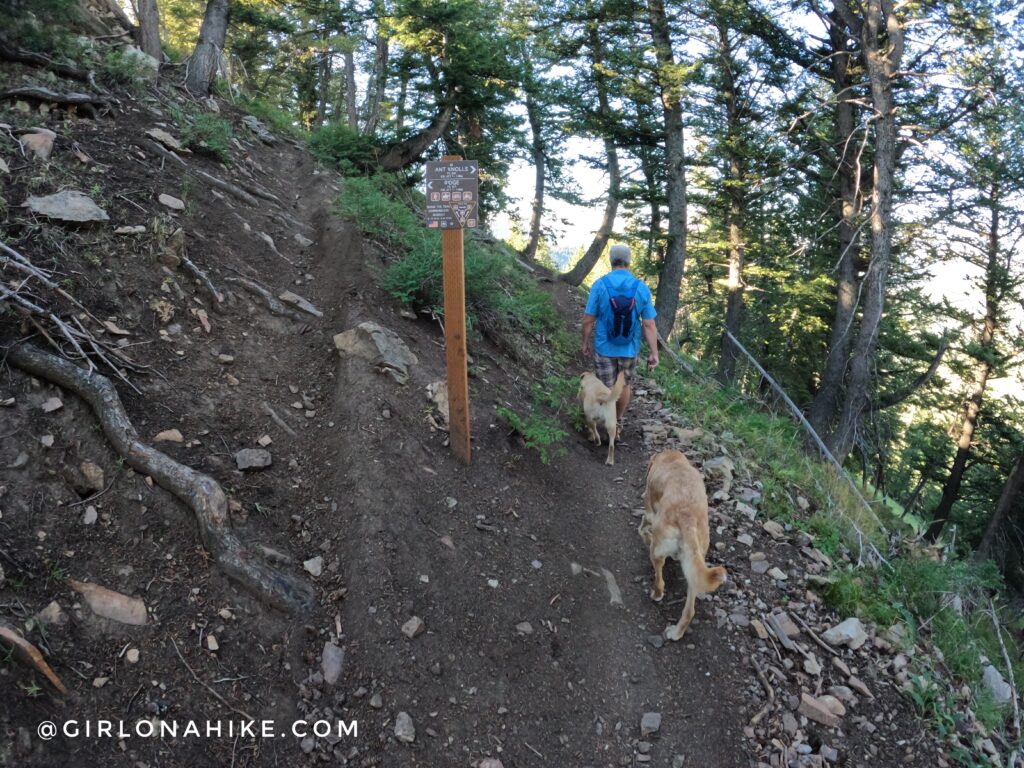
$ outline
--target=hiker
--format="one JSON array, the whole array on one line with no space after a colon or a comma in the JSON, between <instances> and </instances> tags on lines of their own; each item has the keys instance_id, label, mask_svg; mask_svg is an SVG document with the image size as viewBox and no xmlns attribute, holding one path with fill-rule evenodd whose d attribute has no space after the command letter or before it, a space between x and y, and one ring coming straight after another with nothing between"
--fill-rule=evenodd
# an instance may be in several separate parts
<instances>
[{"instance_id":1,"label":"hiker","mask_svg":"<svg viewBox=\"0 0 1024 768\"><path fill-rule=\"evenodd\" d=\"M594 356L594 369L597 376L607 387L612 388L620 371L624 373L626 385L616 403L616 414L620 427L631 396L630 386L641 344L641 328L649 347L648 366L653 370L659 363L656 326L654 320L656 314L650 290L645 283L630 272L631 251L627 246L618 244L611 247L609 254L612 270L594 282L591 288L582 322L582 352L585 357Z\"/></svg>"}]
</instances>

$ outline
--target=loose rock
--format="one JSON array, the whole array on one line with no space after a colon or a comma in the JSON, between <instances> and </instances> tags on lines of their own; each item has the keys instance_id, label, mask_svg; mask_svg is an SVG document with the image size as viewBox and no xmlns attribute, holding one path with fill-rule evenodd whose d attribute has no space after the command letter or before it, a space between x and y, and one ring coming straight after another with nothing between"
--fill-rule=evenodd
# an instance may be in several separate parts
<instances>
[{"instance_id":1,"label":"loose rock","mask_svg":"<svg viewBox=\"0 0 1024 768\"><path fill-rule=\"evenodd\" d=\"M643 714L640 725L641 735L643 737L657 733L660 729L662 718L661 714L656 712L649 712Z\"/></svg>"},{"instance_id":2,"label":"loose rock","mask_svg":"<svg viewBox=\"0 0 1024 768\"><path fill-rule=\"evenodd\" d=\"M416 732L414 724L410 715L404 711L397 714L394 729L395 737L400 741L404 743L411 743L415 741Z\"/></svg>"},{"instance_id":3,"label":"loose rock","mask_svg":"<svg viewBox=\"0 0 1024 768\"><path fill-rule=\"evenodd\" d=\"M92 612L99 616L122 623L133 625L144 625L147 621L147 610L143 600L125 595L95 584L70 580L69 585L76 591L80 593Z\"/></svg>"},{"instance_id":4,"label":"loose rock","mask_svg":"<svg viewBox=\"0 0 1024 768\"><path fill-rule=\"evenodd\" d=\"M162 193L158 196L158 200L161 204L174 211L183 211L185 208L185 203L180 199L164 193Z\"/></svg>"},{"instance_id":5,"label":"loose rock","mask_svg":"<svg viewBox=\"0 0 1024 768\"><path fill-rule=\"evenodd\" d=\"M834 727L838 726L840 719L829 707L826 703L815 698L806 693L802 692L798 712L809 719L829 727Z\"/></svg>"},{"instance_id":6,"label":"loose rock","mask_svg":"<svg viewBox=\"0 0 1024 768\"><path fill-rule=\"evenodd\" d=\"M422 634L425 630L425 624L421 618L417 616L413 616L402 625L401 631L407 638L412 639Z\"/></svg>"},{"instance_id":7,"label":"loose rock","mask_svg":"<svg viewBox=\"0 0 1024 768\"><path fill-rule=\"evenodd\" d=\"M262 469L272 465L272 457L269 452L261 448L247 448L239 451L235 454L235 461L238 469L244 471L252 469Z\"/></svg>"},{"instance_id":8,"label":"loose rock","mask_svg":"<svg viewBox=\"0 0 1024 768\"><path fill-rule=\"evenodd\" d=\"M334 343L340 354L366 359L379 370L388 374L399 384L407 383L409 376L409 367L418 363L418 359L396 333L373 322L367 321L354 328L334 336Z\"/></svg>"},{"instance_id":9,"label":"loose rock","mask_svg":"<svg viewBox=\"0 0 1024 768\"><path fill-rule=\"evenodd\" d=\"M325 683L329 685L334 685L339 678L343 668L345 654L344 650L331 641L325 644L322 656L321 668Z\"/></svg>"},{"instance_id":10,"label":"loose rock","mask_svg":"<svg viewBox=\"0 0 1024 768\"><path fill-rule=\"evenodd\" d=\"M88 223L105 222L109 220L108 214L102 209L87 195L81 192L73 190L66 190L55 194L42 197L31 196L21 205L35 213L57 221L61 221L73 223Z\"/></svg>"},{"instance_id":11,"label":"loose rock","mask_svg":"<svg viewBox=\"0 0 1024 768\"><path fill-rule=\"evenodd\" d=\"M303 566L306 571L315 577L319 577L321 575L323 567L323 556L317 556L303 562Z\"/></svg>"},{"instance_id":12,"label":"loose rock","mask_svg":"<svg viewBox=\"0 0 1024 768\"><path fill-rule=\"evenodd\" d=\"M822 639L832 645L845 645L854 651L858 649L868 640L868 635L860 620L856 617L852 617L831 628L822 634Z\"/></svg>"}]
</instances>

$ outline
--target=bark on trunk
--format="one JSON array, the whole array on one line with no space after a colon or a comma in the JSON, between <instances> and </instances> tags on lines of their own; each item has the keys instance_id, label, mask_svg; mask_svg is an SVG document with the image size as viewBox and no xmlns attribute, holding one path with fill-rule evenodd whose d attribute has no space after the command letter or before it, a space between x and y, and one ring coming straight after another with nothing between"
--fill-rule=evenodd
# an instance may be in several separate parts
<instances>
[{"instance_id":1,"label":"bark on trunk","mask_svg":"<svg viewBox=\"0 0 1024 768\"><path fill-rule=\"evenodd\" d=\"M1024 453L1017 460L1005 483L995 511L976 551L975 558L979 560L993 559L1009 582L1020 582L1017 578L1009 578L1024 559Z\"/></svg>"},{"instance_id":2,"label":"bark on trunk","mask_svg":"<svg viewBox=\"0 0 1024 768\"><path fill-rule=\"evenodd\" d=\"M318 70L318 90L319 94L316 119L317 125L322 126L327 123L327 108L329 100L329 95L328 91L332 72L332 66L333 52L327 49L327 41L324 39L325 50L321 52Z\"/></svg>"},{"instance_id":3,"label":"bark on trunk","mask_svg":"<svg viewBox=\"0 0 1024 768\"><path fill-rule=\"evenodd\" d=\"M383 96L386 90L389 53L389 44L387 39L379 35L376 39L376 54L374 68L371 79L372 88L366 99L366 117L363 130L364 134L372 136L375 132L379 121Z\"/></svg>"},{"instance_id":4,"label":"bark on trunk","mask_svg":"<svg viewBox=\"0 0 1024 768\"><path fill-rule=\"evenodd\" d=\"M870 401L874 360L886 299L892 240L892 208L896 153L896 121L893 82L903 53L903 30L895 14L892 0L869 0L864 10L865 16L862 23L846 9L851 28L859 31L870 83L872 103L875 113L875 152L873 174L871 224L871 259L863 284L863 309L859 331L852 348L852 358L837 429L825 442L840 463L846 458L855 442L863 413ZM837 0L837 7L845 8L845 0Z\"/></svg>"},{"instance_id":5,"label":"bark on trunk","mask_svg":"<svg viewBox=\"0 0 1024 768\"><path fill-rule=\"evenodd\" d=\"M345 101L348 127L354 132L358 132L358 119L356 103L356 89L355 72L354 53L350 50L344 53L345 93Z\"/></svg>"},{"instance_id":6,"label":"bark on trunk","mask_svg":"<svg viewBox=\"0 0 1024 768\"><path fill-rule=\"evenodd\" d=\"M657 315L656 323L659 334L667 340L674 326L686 256L686 182L682 107L679 86L675 72L675 65L668 22L662 0L648 0L649 17L658 68L658 81L664 118L666 157L666 180L668 211L668 231L665 256L659 276L655 300Z\"/></svg>"},{"instance_id":7,"label":"bark on trunk","mask_svg":"<svg viewBox=\"0 0 1024 768\"><path fill-rule=\"evenodd\" d=\"M193 96L202 97L209 95L211 86L216 75L221 66L223 49L225 44L229 14L229 0L208 0L197 44L187 64L186 88Z\"/></svg>"},{"instance_id":8,"label":"bark on trunk","mask_svg":"<svg viewBox=\"0 0 1024 768\"><path fill-rule=\"evenodd\" d=\"M534 97L528 93L526 101L527 114L532 136L532 151L535 170L535 183L534 196L531 207L531 216L529 228L529 239L522 255L529 262L535 261L541 233L541 226L544 207L547 162L545 145L542 132L542 119L539 108Z\"/></svg>"},{"instance_id":9,"label":"bark on trunk","mask_svg":"<svg viewBox=\"0 0 1024 768\"><path fill-rule=\"evenodd\" d=\"M160 16L156 0L137 0L137 10L139 25L136 36L139 48L157 60L157 62L162 62L163 56L160 34Z\"/></svg>"},{"instance_id":10,"label":"bark on trunk","mask_svg":"<svg viewBox=\"0 0 1024 768\"><path fill-rule=\"evenodd\" d=\"M719 52L724 100L726 105L726 151L729 162L728 179L726 190L729 202L727 216L729 272L728 276L725 321L725 330L738 339L742 320L744 291L743 268L743 224L746 203L744 162L739 145L741 126L735 79L733 71L734 61L726 23L720 19L717 24L719 35ZM727 335L723 332L717 376L722 383L731 384L735 380L738 351Z\"/></svg>"},{"instance_id":11,"label":"bark on trunk","mask_svg":"<svg viewBox=\"0 0 1024 768\"><path fill-rule=\"evenodd\" d=\"M932 520L925 534L925 539L932 542L937 540L947 522L953 506L959 497L960 489L973 442L973 438L992 367L992 360L995 353L995 335L997 330L1000 307L999 296L1004 275L999 263L1000 249L1000 202L998 185L992 185L990 196L991 207L987 249L987 263L985 287L986 310L979 342L978 365L957 444L957 449L950 472L943 486L943 492L938 505L933 513Z\"/></svg>"},{"instance_id":12,"label":"bark on trunk","mask_svg":"<svg viewBox=\"0 0 1024 768\"><path fill-rule=\"evenodd\" d=\"M830 36L832 52L832 89L836 102L835 113L838 201L838 254L836 284L836 301L826 361L814 400L808 414L808 420L819 435L827 439L833 427L839 406L853 338L858 288L857 264L859 241L856 220L860 213L860 149L854 140L857 118L849 71L850 57L845 26L835 11L831 15Z\"/></svg>"}]
</instances>

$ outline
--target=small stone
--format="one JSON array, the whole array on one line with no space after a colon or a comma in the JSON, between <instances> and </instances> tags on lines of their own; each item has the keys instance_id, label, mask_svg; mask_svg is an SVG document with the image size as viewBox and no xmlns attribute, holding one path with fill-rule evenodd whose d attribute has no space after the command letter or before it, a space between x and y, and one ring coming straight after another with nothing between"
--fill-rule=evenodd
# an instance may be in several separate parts
<instances>
[{"instance_id":1,"label":"small stone","mask_svg":"<svg viewBox=\"0 0 1024 768\"><path fill-rule=\"evenodd\" d=\"M124 226L118 227L114 230L114 234L121 235L127 235L144 234L147 230L145 225L136 225L134 226Z\"/></svg>"},{"instance_id":2,"label":"small stone","mask_svg":"<svg viewBox=\"0 0 1024 768\"><path fill-rule=\"evenodd\" d=\"M215 635L211 634L206 636L207 643L207 647L211 652L215 652L219 650L219 644Z\"/></svg>"},{"instance_id":3,"label":"small stone","mask_svg":"<svg viewBox=\"0 0 1024 768\"><path fill-rule=\"evenodd\" d=\"M517 624L516 627L517 632L524 635L528 635L532 634L534 630L530 622L524 621Z\"/></svg>"},{"instance_id":4,"label":"small stone","mask_svg":"<svg viewBox=\"0 0 1024 768\"><path fill-rule=\"evenodd\" d=\"M848 677L852 674L849 668L841 659L837 657L832 657L832 663L844 676Z\"/></svg>"},{"instance_id":5,"label":"small stone","mask_svg":"<svg viewBox=\"0 0 1024 768\"><path fill-rule=\"evenodd\" d=\"M139 662L140 656L140 651L136 648L130 648L126 653L126 661L130 664L135 664Z\"/></svg>"},{"instance_id":6,"label":"small stone","mask_svg":"<svg viewBox=\"0 0 1024 768\"><path fill-rule=\"evenodd\" d=\"M838 716L831 710L827 704L806 693L802 693L798 710L800 714L804 715L809 719L828 727L834 727L838 726L840 721Z\"/></svg>"},{"instance_id":7,"label":"small stone","mask_svg":"<svg viewBox=\"0 0 1024 768\"><path fill-rule=\"evenodd\" d=\"M300 742L300 748L303 753L308 754L312 753L315 748L315 738L312 736L305 736Z\"/></svg>"},{"instance_id":8,"label":"small stone","mask_svg":"<svg viewBox=\"0 0 1024 768\"><path fill-rule=\"evenodd\" d=\"M105 484L104 482L105 478L103 469L95 463L91 461L83 461L80 466L80 470L85 482L87 488L98 493L104 490Z\"/></svg>"},{"instance_id":9,"label":"small stone","mask_svg":"<svg viewBox=\"0 0 1024 768\"><path fill-rule=\"evenodd\" d=\"M456 508L458 504L457 500L450 496L445 498L445 503L448 509L452 510Z\"/></svg>"},{"instance_id":10,"label":"small stone","mask_svg":"<svg viewBox=\"0 0 1024 768\"><path fill-rule=\"evenodd\" d=\"M762 622L756 619L751 621L751 626L756 636L761 640L768 640L768 633Z\"/></svg>"},{"instance_id":11,"label":"small stone","mask_svg":"<svg viewBox=\"0 0 1024 768\"><path fill-rule=\"evenodd\" d=\"M770 563L766 560L760 560L751 562L751 568L752 572L759 575L767 573L770 567Z\"/></svg>"},{"instance_id":12,"label":"small stone","mask_svg":"<svg viewBox=\"0 0 1024 768\"><path fill-rule=\"evenodd\" d=\"M50 602L47 606L36 614L34 618L39 623L45 626L63 626L67 621L67 617L57 601L55 600Z\"/></svg>"},{"instance_id":13,"label":"small stone","mask_svg":"<svg viewBox=\"0 0 1024 768\"><path fill-rule=\"evenodd\" d=\"M404 711L398 713L395 720L394 731L395 737L400 741L404 743L413 743L415 740L416 732L414 724L410 715Z\"/></svg>"},{"instance_id":14,"label":"small stone","mask_svg":"<svg viewBox=\"0 0 1024 768\"><path fill-rule=\"evenodd\" d=\"M321 575L323 568L323 556L317 556L303 562L304 569L314 577L318 577Z\"/></svg>"},{"instance_id":15,"label":"small stone","mask_svg":"<svg viewBox=\"0 0 1024 768\"><path fill-rule=\"evenodd\" d=\"M983 671L983 682L990 692L995 703L1001 705L1009 703L1013 698L1013 693L1011 688L1005 680L999 670L990 664L984 666Z\"/></svg>"},{"instance_id":16,"label":"small stone","mask_svg":"<svg viewBox=\"0 0 1024 768\"><path fill-rule=\"evenodd\" d=\"M837 750L829 746L822 744L819 750L819 753L824 760L833 763L837 763L839 756Z\"/></svg>"},{"instance_id":17,"label":"small stone","mask_svg":"<svg viewBox=\"0 0 1024 768\"><path fill-rule=\"evenodd\" d=\"M54 444L54 436L51 434L45 434L47 435L42 435L39 439L42 445L47 448L51 448Z\"/></svg>"},{"instance_id":18,"label":"small stone","mask_svg":"<svg viewBox=\"0 0 1024 768\"><path fill-rule=\"evenodd\" d=\"M146 132L146 135L156 140L162 144L167 148L173 150L179 150L183 147L178 140L166 131L160 128L152 128Z\"/></svg>"},{"instance_id":19,"label":"small stone","mask_svg":"<svg viewBox=\"0 0 1024 768\"><path fill-rule=\"evenodd\" d=\"M844 645L853 650L859 649L868 639L868 635L861 621L857 617L852 617L829 629L821 636L824 641L832 645Z\"/></svg>"},{"instance_id":20,"label":"small stone","mask_svg":"<svg viewBox=\"0 0 1024 768\"><path fill-rule=\"evenodd\" d=\"M773 567L768 571L768 575L772 578L778 581L784 581L788 579L788 575L777 567Z\"/></svg>"},{"instance_id":21,"label":"small stone","mask_svg":"<svg viewBox=\"0 0 1024 768\"><path fill-rule=\"evenodd\" d=\"M753 538L750 534L744 533L737 536L737 542L746 546L752 546L754 542Z\"/></svg>"},{"instance_id":22,"label":"small stone","mask_svg":"<svg viewBox=\"0 0 1024 768\"><path fill-rule=\"evenodd\" d=\"M499 587L499 580L491 578L487 580L487 583L490 588L495 589Z\"/></svg>"},{"instance_id":23,"label":"small stone","mask_svg":"<svg viewBox=\"0 0 1024 768\"><path fill-rule=\"evenodd\" d=\"M217 354L218 361L224 364L230 364L234 362L235 358L233 355L227 354Z\"/></svg>"},{"instance_id":24,"label":"small stone","mask_svg":"<svg viewBox=\"0 0 1024 768\"><path fill-rule=\"evenodd\" d=\"M33 153L36 158L44 160L49 158L53 150L54 142L57 136L55 132L45 128L37 127L21 136L20 141L23 148Z\"/></svg>"},{"instance_id":25,"label":"small stone","mask_svg":"<svg viewBox=\"0 0 1024 768\"><path fill-rule=\"evenodd\" d=\"M818 697L818 701L828 708L834 715L841 717L846 714L846 710L843 704L835 697L829 694L826 694Z\"/></svg>"},{"instance_id":26,"label":"small stone","mask_svg":"<svg viewBox=\"0 0 1024 768\"><path fill-rule=\"evenodd\" d=\"M302 248L307 248L312 245L313 245L314 241L296 232L293 236L294 241Z\"/></svg>"},{"instance_id":27,"label":"small stone","mask_svg":"<svg viewBox=\"0 0 1024 768\"><path fill-rule=\"evenodd\" d=\"M342 671L345 655L344 650L332 642L327 642L324 647L321 664L321 670L323 674L324 682L329 685L334 685L338 680Z\"/></svg>"},{"instance_id":28,"label":"small stone","mask_svg":"<svg viewBox=\"0 0 1024 768\"><path fill-rule=\"evenodd\" d=\"M185 203L180 199L167 194L161 193L158 197L158 201L163 205L175 211L181 211L185 209Z\"/></svg>"},{"instance_id":29,"label":"small stone","mask_svg":"<svg viewBox=\"0 0 1024 768\"><path fill-rule=\"evenodd\" d=\"M782 720L783 730L791 737L795 736L799 727L798 723L794 715L791 712L787 711L783 713Z\"/></svg>"},{"instance_id":30,"label":"small stone","mask_svg":"<svg viewBox=\"0 0 1024 768\"><path fill-rule=\"evenodd\" d=\"M477 768L504 768L503 763L499 759L495 758L485 758L479 762Z\"/></svg>"},{"instance_id":31,"label":"small stone","mask_svg":"<svg viewBox=\"0 0 1024 768\"><path fill-rule=\"evenodd\" d=\"M874 696L863 682L858 678L852 675L849 675L847 682L850 687L862 695L868 698L874 698Z\"/></svg>"},{"instance_id":32,"label":"small stone","mask_svg":"<svg viewBox=\"0 0 1024 768\"><path fill-rule=\"evenodd\" d=\"M101 688L105 686L109 680L109 677L102 676L94 679L92 683L94 688Z\"/></svg>"},{"instance_id":33,"label":"small stone","mask_svg":"<svg viewBox=\"0 0 1024 768\"><path fill-rule=\"evenodd\" d=\"M230 620L234 618L234 614L229 608L223 608L218 611L218 615L225 620Z\"/></svg>"},{"instance_id":34,"label":"small stone","mask_svg":"<svg viewBox=\"0 0 1024 768\"><path fill-rule=\"evenodd\" d=\"M767 520L762 525L762 527L773 539L780 540L785 538L785 530L783 526L777 522L772 520Z\"/></svg>"},{"instance_id":35,"label":"small stone","mask_svg":"<svg viewBox=\"0 0 1024 768\"><path fill-rule=\"evenodd\" d=\"M369 706L375 709L381 709L383 706L383 701L382 697L380 693L376 693L371 696L369 703Z\"/></svg>"},{"instance_id":36,"label":"small stone","mask_svg":"<svg viewBox=\"0 0 1024 768\"><path fill-rule=\"evenodd\" d=\"M643 714L640 725L641 735L643 737L657 733L660 729L662 718L661 714L657 712L649 712Z\"/></svg>"},{"instance_id":37,"label":"small stone","mask_svg":"<svg viewBox=\"0 0 1024 768\"><path fill-rule=\"evenodd\" d=\"M803 666L806 673L812 676L817 676L821 674L821 667L818 661L813 656L804 660Z\"/></svg>"},{"instance_id":38,"label":"small stone","mask_svg":"<svg viewBox=\"0 0 1024 768\"><path fill-rule=\"evenodd\" d=\"M91 525L95 524L98 518L98 514L96 508L91 505L86 507L80 522L84 525Z\"/></svg>"},{"instance_id":39,"label":"small stone","mask_svg":"<svg viewBox=\"0 0 1024 768\"><path fill-rule=\"evenodd\" d=\"M412 639L422 634L425 630L425 623L419 616L413 616L404 623L401 628L401 631L407 638Z\"/></svg>"},{"instance_id":40,"label":"small stone","mask_svg":"<svg viewBox=\"0 0 1024 768\"><path fill-rule=\"evenodd\" d=\"M636 744L638 753L645 755L649 754L653 746L652 742L644 741L640 741Z\"/></svg>"},{"instance_id":41,"label":"small stone","mask_svg":"<svg viewBox=\"0 0 1024 768\"><path fill-rule=\"evenodd\" d=\"M261 447L265 448L272 444L273 440L269 435L265 434L258 438L257 443Z\"/></svg>"},{"instance_id":42,"label":"small stone","mask_svg":"<svg viewBox=\"0 0 1024 768\"><path fill-rule=\"evenodd\" d=\"M648 644L649 644L656 649L659 649L663 647L665 641L663 635L659 633L660 634L653 634L648 636L647 639Z\"/></svg>"},{"instance_id":43,"label":"small stone","mask_svg":"<svg viewBox=\"0 0 1024 768\"><path fill-rule=\"evenodd\" d=\"M170 442L179 444L184 443L184 438L182 434L177 428L162 431L154 437L154 442Z\"/></svg>"},{"instance_id":44,"label":"small stone","mask_svg":"<svg viewBox=\"0 0 1024 768\"><path fill-rule=\"evenodd\" d=\"M256 449L252 448L247 448L239 451L235 454L235 461L238 469L244 471L252 469L262 469L272 465L272 457L269 452L261 448Z\"/></svg>"},{"instance_id":45,"label":"small stone","mask_svg":"<svg viewBox=\"0 0 1024 768\"><path fill-rule=\"evenodd\" d=\"M53 412L62 408L63 404L61 399L57 397L50 397L42 404L41 408L44 412L49 413Z\"/></svg>"}]
</instances>

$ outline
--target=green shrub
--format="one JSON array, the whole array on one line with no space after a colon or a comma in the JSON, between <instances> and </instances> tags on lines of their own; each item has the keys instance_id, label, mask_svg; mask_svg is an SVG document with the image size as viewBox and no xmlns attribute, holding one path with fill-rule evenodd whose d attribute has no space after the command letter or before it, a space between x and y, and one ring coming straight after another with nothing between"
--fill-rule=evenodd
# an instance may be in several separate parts
<instances>
[{"instance_id":1,"label":"green shrub","mask_svg":"<svg viewBox=\"0 0 1024 768\"><path fill-rule=\"evenodd\" d=\"M212 113L205 113L196 116L190 121L184 123L181 133L183 146L190 148L201 153L207 153L226 163L230 162L230 143L233 137L233 128L228 121Z\"/></svg>"},{"instance_id":2,"label":"green shrub","mask_svg":"<svg viewBox=\"0 0 1024 768\"><path fill-rule=\"evenodd\" d=\"M242 94L237 101L238 107L244 111L253 115L279 133L292 136L296 138L303 138L307 136L307 132L302 128L300 122L296 116L285 108L273 105L259 97Z\"/></svg>"},{"instance_id":3,"label":"green shrub","mask_svg":"<svg viewBox=\"0 0 1024 768\"><path fill-rule=\"evenodd\" d=\"M381 149L371 137L357 133L343 123L331 123L312 132L309 141L309 147L315 156L323 162L338 167L341 172L347 174L355 173L374 167Z\"/></svg>"},{"instance_id":4,"label":"green shrub","mask_svg":"<svg viewBox=\"0 0 1024 768\"><path fill-rule=\"evenodd\" d=\"M567 449L561 444L568 436L555 418L534 411L524 418L509 408L500 406L497 410L498 416L503 419L517 432L522 436L527 447L537 450L543 464L548 464L553 459L565 454Z\"/></svg>"},{"instance_id":5,"label":"green shrub","mask_svg":"<svg viewBox=\"0 0 1024 768\"><path fill-rule=\"evenodd\" d=\"M133 91L139 90L145 83L150 72L138 59L128 54L122 49L114 49L107 52L99 65L99 75L101 80L111 86L120 86Z\"/></svg>"}]
</instances>

